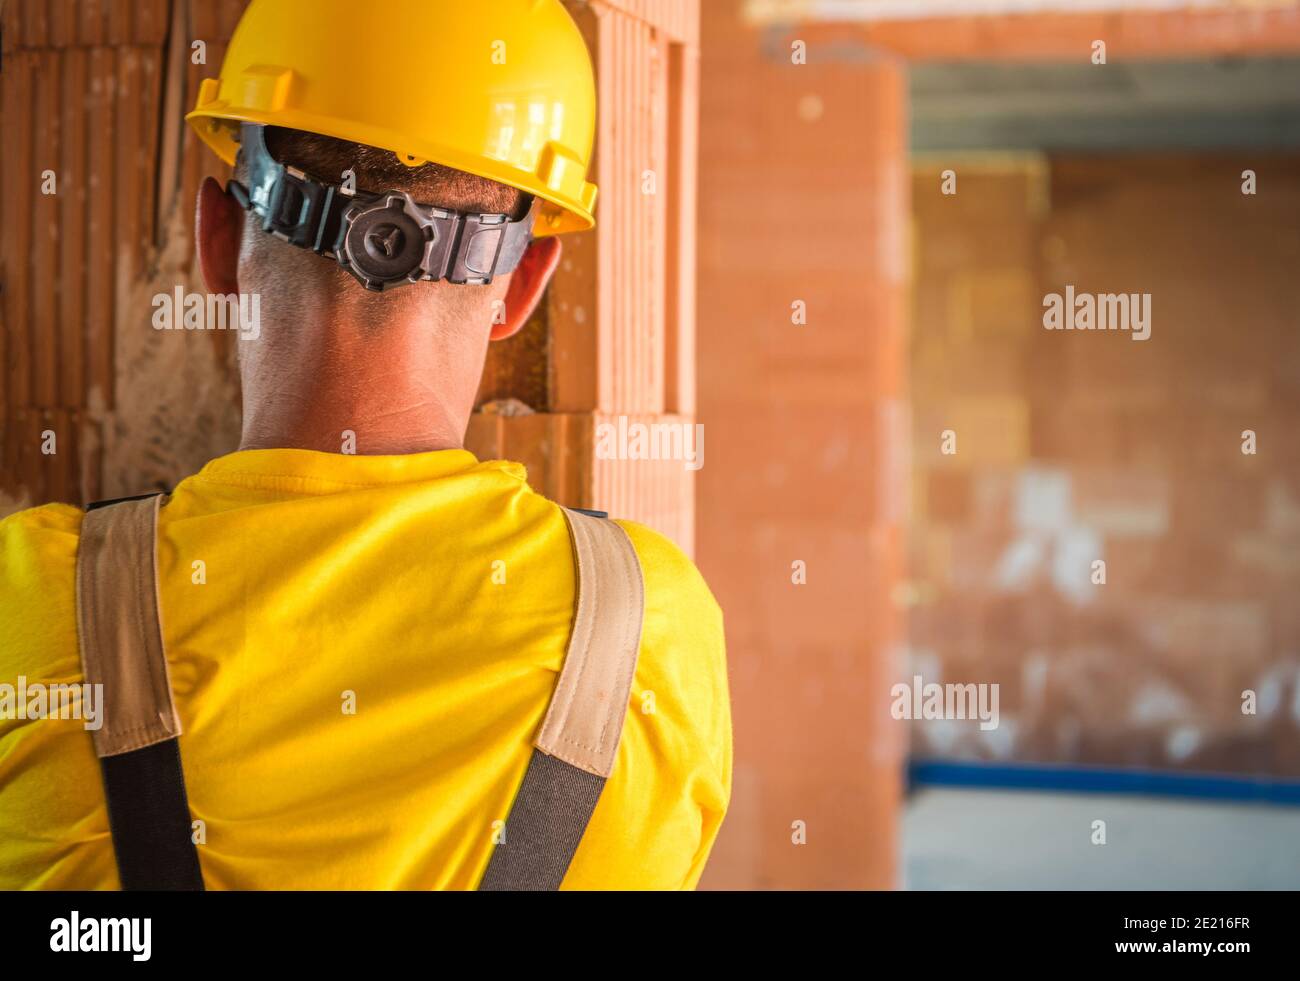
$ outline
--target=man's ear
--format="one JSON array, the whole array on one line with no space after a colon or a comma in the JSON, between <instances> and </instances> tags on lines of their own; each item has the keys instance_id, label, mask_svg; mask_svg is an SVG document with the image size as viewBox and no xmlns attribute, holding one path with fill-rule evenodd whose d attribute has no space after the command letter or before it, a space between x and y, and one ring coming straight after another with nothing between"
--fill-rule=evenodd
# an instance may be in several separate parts
<instances>
[{"instance_id":1,"label":"man's ear","mask_svg":"<svg viewBox=\"0 0 1300 981\"><path fill-rule=\"evenodd\" d=\"M208 177L201 186L198 197L195 227L196 243L201 271L209 292L225 295L238 293L238 260L245 213L234 197L224 190L214 178Z\"/></svg>"},{"instance_id":2,"label":"man's ear","mask_svg":"<svg viewBox=\"0 0 1300 981\"><path fill-rule=\"evenodd\" d=\"M555 236L533 240L512 275L505 302L504 323L493 323L490 340L497 341L507 339L522 329L539 304L552 277L558 267L562 251L561 243Z\"/></svg>"}]
</instances>

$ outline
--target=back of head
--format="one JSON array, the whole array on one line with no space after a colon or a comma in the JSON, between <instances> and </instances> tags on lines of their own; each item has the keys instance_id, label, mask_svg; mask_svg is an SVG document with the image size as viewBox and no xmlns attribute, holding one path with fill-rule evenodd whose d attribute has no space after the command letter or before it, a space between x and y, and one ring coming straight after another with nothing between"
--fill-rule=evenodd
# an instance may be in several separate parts
<instances>
[{"instance_id":1,"label":"back of head","mask_svg":"<svg viewBox=\"0 0 1300 981\"><path fill-rule=\"evenodd\" d=\"M378 325L413 316L429 327L472 319L481 322L492 317L492 304L503 297L505 282L500 280L487 286L458 286L443 282L418 284L418 288L379 293L367 291L336 262L291 245L263 232L256 215L245 218L240 248L239 279L241 292L260 294L262 314L272 325L295 319L311 319L319 327L345 318ZM270 126L265 133L267 148L276 161L337 185L350 178L358 190L376 193L393 190L408 193L418 203L458 212L516 214L526 196L515 188L431 162L411 168L389 151L328 136ZM235 174L236 181L248 181L247 164L241 155Z\"/></svg>"},{"instance_id":2,"label":"back of head","mask_svg":"<svg viewBox=\"0 0 1300 981\"><path fill-rule=\"evenodd\" d=\"M489 340L506 338L525 324L559 263L558 235L593 228L597 187L587 179L596 131L596 85L586 41L561 0L391 0L360 8L351 0L250 0L226 49L219 77L203 80L187 122L221 160L245 169L225 192L210 180L201 188L196 232L203 274L211 292L255 294L260 304L260 340L239 346L245 405L245 445L328 445L337 429L368 419L371 446L458 445L472 407Z\"/></svg>"},{"instance_id":3,"label":"back of head","mask_svg":"<svg viewBox=\"0 0 1300 981\"><path fill-rule=\"evenodd\" d=\"M539 198L536 235L543 237L592 228L597 188L586 179L596 130L595 72L582 34L560 0L478 0L390 0L367 7L350 0L251 0L228 46L219 78L204 79L188 120L197 135L228 163L235 163L241 124L276 126L324 134L381 148L414 165L430 161L519 189Z\"/></svg>"}]
</instances>

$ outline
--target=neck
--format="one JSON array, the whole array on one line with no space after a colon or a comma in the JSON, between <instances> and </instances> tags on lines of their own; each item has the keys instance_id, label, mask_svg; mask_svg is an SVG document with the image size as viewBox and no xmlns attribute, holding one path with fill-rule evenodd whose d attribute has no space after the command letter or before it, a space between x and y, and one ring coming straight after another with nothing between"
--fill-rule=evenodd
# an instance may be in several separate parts
<instances>
[{"instance_id":1,"label":"neck","mask_svg":"<svg viewBox=\"0 0 1300 981\"><path fill-rule=\"evenodd\" d=\"M401 455L461 448L486 353L436 341L456 332L437 332L426 322L411 330L390 322L382 330L350 324L317 331L292 328L267 332L241 358L244 410L241 449L292 448L362 455Z\"/></svg>"}]
</instances>

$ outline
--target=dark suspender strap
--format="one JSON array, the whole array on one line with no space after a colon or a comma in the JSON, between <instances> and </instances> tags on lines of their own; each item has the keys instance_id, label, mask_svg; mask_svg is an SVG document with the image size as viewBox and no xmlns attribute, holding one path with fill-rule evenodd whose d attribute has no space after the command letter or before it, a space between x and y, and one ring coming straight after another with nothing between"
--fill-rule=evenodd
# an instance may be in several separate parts
<instances>
[{"instance_id":1,"label":"dark suspender strap","mask_svg":"<svg viewBox=\"0 0 1300 981\"><path fill-rule=\"evenodd\" d=\"M163 497L154 495L97 506L84 515L78 550L76 579L79 643L84 681L102 686L103 726L92 735L100 759L110 825L122 888L130 890L202 890L204 885L195 847L179 749L180 723L173 700L164 651L159 610L156 559L157 514Z\"/></svg>"},{"instance_id":2,"label":"dark suspender strap","mask_svg":"<svg viewBox=\"0 0 1300 981\"><path fill-rule=\"evenodd\" d=\"M522 890L547 891L559 889L614 766L627 709L639 649L644 609L644 588L639 562L629 537L617 524L582 513L565 511L574 548L578 600L569 645L558 683L521 785L479 889L486 891Z\"/></svg>"},{"instance_id":3,"label":"dark suspender strap","mask_svg":"<svg viewBox=\"0 0 1300 981\"><path fill-rule=\"evenodd\" d=\"M172 739L100 761L121 887L129 891L204 891L204 882L192 836L192 821L187 799L178 739Z\"/></svg>"},{"instance_id":4,"label":"dark suspender strap","mask_svg":"<svg viewBox=\"0 0 1300 981\"><path fill-rule=\"evenodd\" d=\"M558 891L605 786L605 779L580 769L534 749L526 773L508 817L503 837L496 846L480 887L480 891Z\"/></svg>"}]
</instances>

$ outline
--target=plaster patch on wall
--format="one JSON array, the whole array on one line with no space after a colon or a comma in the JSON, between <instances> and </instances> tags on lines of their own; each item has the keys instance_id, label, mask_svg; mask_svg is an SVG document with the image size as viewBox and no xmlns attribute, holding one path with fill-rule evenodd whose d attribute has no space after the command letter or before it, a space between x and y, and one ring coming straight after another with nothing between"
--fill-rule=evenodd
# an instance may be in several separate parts
<instances>
[{"instance_id":1,"label":"plaster patch on wall","mask_svg":"<svg viewBox=\"0 0 1300 981\"><path fill-rule=\"evenodd\" d=\"M174 487L182 479L198 471L209 460L238 448L241 416L233 339L210 331L160 331L152 328L153 296L181 287L187 292L206 291L193 263L188 263L188 230L178 203L168 218L162 247L145 258L146 277L119 289L115 320L116 408L104 413L102 393L97 398L103 424L103 497L112 498Z\"/></svg>"}]
</instances>

